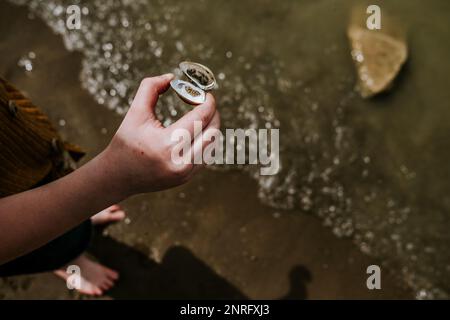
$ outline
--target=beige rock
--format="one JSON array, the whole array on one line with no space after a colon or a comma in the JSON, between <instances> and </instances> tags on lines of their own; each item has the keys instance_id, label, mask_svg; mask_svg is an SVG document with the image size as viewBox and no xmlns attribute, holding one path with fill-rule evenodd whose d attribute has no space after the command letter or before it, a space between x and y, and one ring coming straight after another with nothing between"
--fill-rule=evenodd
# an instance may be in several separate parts
<instances>
[{"instance_id":1,"label":"beige rock","mask_svg":"<svg viewBox=\"0 0 450 320\"><path fill-rule=\"evenodd\" d=\"M352 57L355 63L358 75L358 90L363 98L367 98L375 95L389 88L405 62L407 58L407 46L405 41L399 38L394 37L380 30L370 30L366 28L355 26L350 26L348 30L348 36L350 40Z\"/></svg>"}]
</instances>

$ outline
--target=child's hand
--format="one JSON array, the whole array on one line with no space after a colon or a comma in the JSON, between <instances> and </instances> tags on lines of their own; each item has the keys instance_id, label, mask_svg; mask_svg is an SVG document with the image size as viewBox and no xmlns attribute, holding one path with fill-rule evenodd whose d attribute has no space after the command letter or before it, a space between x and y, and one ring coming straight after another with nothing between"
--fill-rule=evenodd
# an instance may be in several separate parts
<instances>
[{"instance_id":1,"label":"child's hand","mask_svg":"<svg viewBox=\"0 0 450 320\"><path fill-rule=\"evenodd\" d=\"M154 110L158 97L168 89L170 81L173 77L172 73L156 77L144 79L141 83L130 109L110 144L101 156L104 165L125 195L130 195L144 192L161 190L182 184L190 179L200 166L192 164L176 165L171 158L172 149L178 142L171 141L171 135L173 131L180 128L188 130L194 139L194 121L201 121L204 131L210 128L218 129L220 125L220 119L215 105L215 101L212 95L207 93L206 103L195 107L171 126L164 128L156 117ZM209 142L203 142L203 149Z\"/></svg>"}]
</instances>

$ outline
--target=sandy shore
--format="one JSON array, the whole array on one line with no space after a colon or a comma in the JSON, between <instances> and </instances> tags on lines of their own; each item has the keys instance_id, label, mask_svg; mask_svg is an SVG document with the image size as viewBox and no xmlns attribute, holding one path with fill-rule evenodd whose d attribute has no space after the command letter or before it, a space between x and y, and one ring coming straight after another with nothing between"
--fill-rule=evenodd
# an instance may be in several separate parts
<instances>
[{"instance_id":1,"label":"sandy shore","mask_svg":"<svg viewBox=\"0 0 450 320\"><path fill-rule=\"evenodd\" d=\"M338 239L315 217L294 212L277 211L261 204L257 198L256 183L240 172L219 172L206 170L189 184L169 191L135 197L123 203L130 217L130 223L113 226L96 236L91 251L98 259L121 272L121 280L108 296L114 298L241 298L277 299L282 298L305 299L375 299L412 298L412 293L401 285L388 269L383 269L382 290L369 291L366 287L366 267L380 262L362 254L350 239ZM105 108L96 104L88 93L80 87L79 76L81 58L79 54L67 52L59 36L54 35L39 19L28 20L26 8L18 8L2 2L0 6L0 49L1 55L0 74L26 92L36 104L42 107L59 127L65 138L82 146L88 151L87 161L103 149L120 123L121 118ZM0 298L78 298L66 289L64 283L49 274L11 278L0 283ZM29 74L17 65L18 59L31 51L36 54L33 71Z\"/></svg>"}]
</instances>

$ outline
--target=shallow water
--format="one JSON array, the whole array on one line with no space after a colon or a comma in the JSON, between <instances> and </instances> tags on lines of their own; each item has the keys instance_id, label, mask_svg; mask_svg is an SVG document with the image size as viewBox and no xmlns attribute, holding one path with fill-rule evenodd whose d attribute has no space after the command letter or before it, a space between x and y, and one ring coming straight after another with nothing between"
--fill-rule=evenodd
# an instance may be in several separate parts
<instances>
[{"instance_id":1,"label":"shallow water","mask_svg":"<svg viewBox=\"0 0 450 320\"><path fill-rule=\"evenodd\" d=\"M449 122L450 118L448 80L450 65L446 62L450 53L448 12L450 3L443 1L398 1L380 6L407 29L410 58L392 91L387 95L368 101L362 100L354 90L355 76L345 33L354 1L260 1L256 7L254 2L232 1L223 2L199 1L194 2L113 0L105 1L78 1L84 12L81 31L68 31L64 26L65 18L64 7L77 1L26 1L14 0L10 2L29 5L31 18L39 17L62 35L67 48L83 52L83 68L80 78L82 84L101 105L124 114L138 84L144 76L173 71L180 61L188 59L206 64L216 73L220 88L216 93L224 128L280 128L280 139L282 171L275 177L262 177L254 167L239 167L259 182L259 199L282 213L286 210L318 215L337 237L352 237L363 252L373 255L402 271L401 278L415 290L418 298L448 297L450 290L450 257L448 232L450 225L450 175ZM158 107L159 118L167 125L189 109L171 92L164 96ZM21 62L26 69L28 58Z\"/></svg>"}]
</instances>

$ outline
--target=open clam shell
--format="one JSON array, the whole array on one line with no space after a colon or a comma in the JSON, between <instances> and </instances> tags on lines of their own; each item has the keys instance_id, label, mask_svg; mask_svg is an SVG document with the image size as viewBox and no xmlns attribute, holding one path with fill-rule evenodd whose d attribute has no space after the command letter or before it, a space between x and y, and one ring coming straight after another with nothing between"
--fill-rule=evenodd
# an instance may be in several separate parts
<instances>
[{"instance_id":1,"label":"open clam shell","mask_svg":"<svg viewBox=\"0 0 450 320\"><path fill-rule=\"evenodd\" d=\"M216 85L216 80L214 75L212 71L207 67L201 64L187 61L185 61L178 64L183 73L198 87L203 90L208 91L213 89Z\"/></svg>"},{"instance_id":2,"label":"open clam shell","mask_svg":"<svg viewBox=\"0 0 450 320\"><path fill-rule=\"evenodd\" d=\"M202 104L206 99L206 92L201 89L197 87L193 84L186 81L180 80L172 80L170 83L171 86L180 98L184 101L189 104L195 105Z\"/></svg>"}]
</instances>

